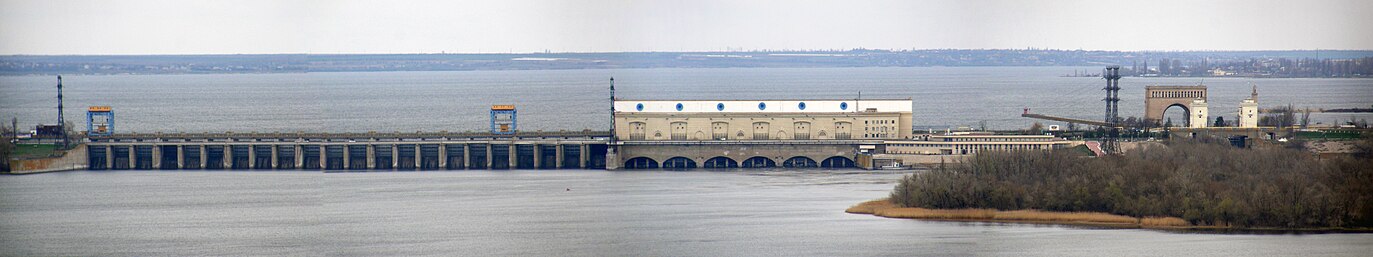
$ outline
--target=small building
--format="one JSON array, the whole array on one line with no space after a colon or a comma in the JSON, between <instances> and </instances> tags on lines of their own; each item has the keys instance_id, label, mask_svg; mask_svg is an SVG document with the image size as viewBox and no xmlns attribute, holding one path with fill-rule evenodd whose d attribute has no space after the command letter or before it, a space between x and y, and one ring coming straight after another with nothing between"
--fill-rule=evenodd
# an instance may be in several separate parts
<instances>
[{"instance_id":1,"label":"small building","mask_svg":"<svg viewBox=\"0 0 1373 257\"><path fill-rule=\"evenodd\" d=\"M1257 128L1259 118L1256 85L1252 90L1251 97L1242 101L1239 108L1239 113L1238 126L1244 128Z\"/></svg>"},{"instance_id":2,"label":"small building","mask_svg":"<svg viewBox=\"0 0 1373 257\"><path fill-rule=\"evenodd\" d=\"M1207 101L1203 98L1195 98L1191 103L1188 126L1192 128L1203 128L1207 127L1209 117Z\"/></svg>"}]
</instances>

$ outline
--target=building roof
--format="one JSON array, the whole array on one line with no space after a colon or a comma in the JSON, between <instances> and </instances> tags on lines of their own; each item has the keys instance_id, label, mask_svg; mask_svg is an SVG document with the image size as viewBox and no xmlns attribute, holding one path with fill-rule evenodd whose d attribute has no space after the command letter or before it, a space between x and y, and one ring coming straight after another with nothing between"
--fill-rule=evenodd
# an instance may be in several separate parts
<instances>
[{"instance_id":1,"label":"building roof","mask_svg":"<svg viewBox=\"0 0 1373 257\"><path fill-rule=\"evenodd\" d=\"M638 113L848 113L861 112L868 109L874 109L878 112L912 112L912 100L907 99L897 100L852 100L833 99L829 100L618 100L614 101L615 112Z\"/></svg>"}]
</instances>

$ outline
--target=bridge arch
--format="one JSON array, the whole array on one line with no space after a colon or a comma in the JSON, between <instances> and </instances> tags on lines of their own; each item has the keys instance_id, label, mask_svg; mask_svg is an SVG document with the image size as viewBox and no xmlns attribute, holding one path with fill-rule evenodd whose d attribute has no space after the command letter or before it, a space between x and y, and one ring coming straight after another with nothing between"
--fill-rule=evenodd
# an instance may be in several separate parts
<instances>
[{"instance_id":1,"label":"bridge arch","mask_svg":"<svg viewBox=\"0 0 1373 257\"><path fill-rule=\"evenodd\" d=\"M820 163L820 167L825 168L849 168L856 167L855 163L853 160L843 156L833 156L835 157L830 157L824 160Z\"/></svg>"},{"instance_id":2,"label":"bridge arch","mask_svg":"<svg viewBox=\"0 0 1373 257\"><path fill-rule=\"evenodd\" d=\"M692 169L697 168L697 163L693 160L689 158L679 156L667 159L661 165L663 169L678 169L676 170L685 169Z\"/></svg>"},{"instance_id":3,"label":"bridge arch","mask_svg":"<svg viewBox=\"0 0 1373 257\"><path fill-rule=\"evenodd\" d=\"M659 163L655 160L647 157L636 157L630 159L625 162L623 167L626 169L655 169L659 167Z\"/></svg>"},{"instance_id":4,"label":"bridge arch","mask_svg":"<svg viewBox=\"0 0 1373 257\"><path fill-rule=\"evenodd\" d=\"M760 156L757 156L746 159L740 166L744 168L765 168L776 167L776 163L771 159L766 157Z\"/></svg>"},{"instance_id":5,"label":"bridge arch","mask_svg":"<svg viewBox=\"0 0 1373 257\"><path fill-rule=\"evenodd\" d=\"M809 157L801 156L797 156L788 159L784 161L782 166L788 168L812 168L819 167L817 162Z\"/></svg>"},{"instance_id":6,"label":"bridge arch","mask_svg":"<svg viewBox=\"0 0 1373 257\"><path fill-rule=\"evenodd\" d=\"M739 168L739 163L736 161L730 158L722 156L717 156L707 160L702 164L703 168L714 169L735 168Z\"/></svg>"}]
</instances>

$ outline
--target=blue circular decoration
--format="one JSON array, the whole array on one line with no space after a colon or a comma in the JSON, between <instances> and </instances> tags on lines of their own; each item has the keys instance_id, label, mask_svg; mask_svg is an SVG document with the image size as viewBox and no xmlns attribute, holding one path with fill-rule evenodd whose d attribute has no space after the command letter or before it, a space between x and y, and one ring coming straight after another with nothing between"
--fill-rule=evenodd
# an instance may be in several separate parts
<instances>
[{"instance_id":1,"label":"blue circular decoration","mask_svg":"<svg viewBox=\"0 0 1373 257\"><path fill-rule=\"evenodd\" d=\"M841 110L847 110L848 104L845 102L841 102L840 106Z\"/></svg>"},{"instance_id":2,"label":"blue circular decoration","mask_svg":"<svg viewBox=\"0 0 1373 257\"><path fill-rule=\"evenodd\" d=\"M725 107L726 106L722 103L717 103L717 105L716 107L718 111L723 111Z\"/></svg>"},{"instance_id":3,"label":"blue circular decoration","mask_svg":"<svg viewBox=\"0 0 1373 257\"><path fill-rule=\"evenodd\" d=\"M758 109L760 110L764 110L766 108L766 104L762 102L761 101L758 105Z\"/></svg>"},{"instance_id":4,"label":"blue circular decoration","mask_svg":"<svg viewBox=\"0 0 1373 257\"><path fill-rule=\"evenodd\" d=\"M806 103L802 102L801 101L798 105L798 108L801 110L805 110L806 108Z\"/></svg>"},{"instance_id":5,"label":"blue circular decoration","mask_svg":"<svg viewBox=\"0 0 1373 257\"><path fill-rule=\"evenodd\" d=\"M643 111L644 107L645 106L641 103L638 103L636 106L636 110L639 111Z\"/></svg>"},{"instance_id":6,"label":"blue circular decoration","mask_svg":"<svg viewBox=\"0 0 1373 257\"><path fill-rule=\"evenodd\" d=\"M683 104L679 103L677 103L676 106L675 105L677 111L682 111L684 107Z\"/></svg>"}]
</instances>

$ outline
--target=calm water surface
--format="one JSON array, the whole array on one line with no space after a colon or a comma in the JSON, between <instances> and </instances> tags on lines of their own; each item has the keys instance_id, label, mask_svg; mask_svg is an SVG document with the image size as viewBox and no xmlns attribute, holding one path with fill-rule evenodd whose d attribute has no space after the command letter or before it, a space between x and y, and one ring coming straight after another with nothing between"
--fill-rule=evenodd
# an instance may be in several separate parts
<instances>
[{"instance_id":1,"label":"calm water surface","mask_svg":"<svg viewBox=\"0 0 1373 257\"><path fill-rule=\"evenodd\" d=\"M863 98L912 98L916 128L975 125L984 120L994 129L1026 128L1036 120L1018 117L1024 107L1038 113L1099 120L1103 115L1104 80L1097 78L1059 77L1080 70L1101 67L871 67L863 68L762 68L553 70L257 74L64 76L69 121L84 128L84 106L113 105L117 116L116 131L211 132L234 131L284 132L449 131L484 130L491 104L518 104L521 130L556 130L609 129L608 77L617 78L617 96L623 99L809 99L856 98L861 90ZM1258 87L1263 107L1291 104L1298 107L1344 108L1373 106L1373 79L1137 78L1123 78L1120 107L1121 116L1143 116L1143 87L1150 85L1208 85L1211 114L1233 120L1240 101L1250 96L1250 83ZM0 118L18 117L21 124L55 123L54 76L0 76ZM1315 122L1331 123L1352 118L1373 119L1373 114L1314 114Z\"/></svg>"},{"instance_id":2,"label":"calm water surface","mask_svg":"<svg viewBox=\"0 0 1373 257\"><path fill-rule=\"evenodd\" d=\"M175 255L275 255L300 256L409 255L598 256L967 256L1364 256L1373 251L1373 234L1279 235L1239 235L1193 234L1127 229L1100 229L1060 226L946 222L891 219L842 213L847 206L885 196L901 173L861 171L612 172L564 171L319 173L315 172L164 172L157 171L75 172L0 177L0 255L22 256L119 255L132 256Z\"/></svg>"},{"instance_id":3,"label":"calm water surface","mask_svg":"<svg viewBox=\"0 0 1373 257\"><path fill-rule=\"evenodd\" d=\"M1373 235L1221 235L1035 225L941 222L892 219L842 213L849 205L885 196L901 173L857 171L770 171L712 172L507 171L334 173L300 172L74 172L0 177L0 255L37 256L98 255L294 255L507 255L634 256L725 255L772 256L948 256L952 255L1127 256L1362 256L1373 253ZM522 130L608 129L607 77L615 76L619 97L629 99L759 99L857 98L913 98L915 126L942 128L986 121L994 128L1021 128L1034 121L1017 116L1026 106L1041 113L1096 119L1101 116L1102 79L1057 77L1085 67L936 67L926 68L704 69L678 69L163 75L66 76L67 120L84 127L81 106L114 105L119 132L313 131L325 132L479 130L485 128L486 111L490 104L518 104ZM1207 79L1213 115L1228 115L1248 93L1251 82L1259 87L1263 106L1291 103L1300 107L1341 108L1373 106L1373 79ZM0 77L0 118L18 117L22 125L54 122L53 78L45 76ZM1125 78L1121 106L1123 116L1141 116L1144 85L1184 85L1204 82L1195 78ZM1318 123L1371 115L1317 115Z\"/></svg>"}]
</instances>

